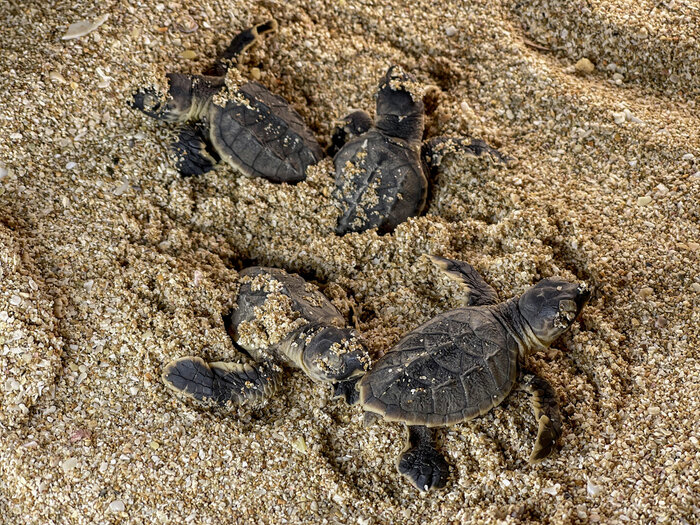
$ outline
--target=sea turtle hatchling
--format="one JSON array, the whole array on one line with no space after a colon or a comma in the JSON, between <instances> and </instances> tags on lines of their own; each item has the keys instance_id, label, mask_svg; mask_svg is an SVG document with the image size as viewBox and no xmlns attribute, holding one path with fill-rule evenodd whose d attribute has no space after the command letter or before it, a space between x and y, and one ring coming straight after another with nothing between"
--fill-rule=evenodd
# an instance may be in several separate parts
<instances>
[{"instance_id":1,"label":"sea turtle hatchling","mask_svg":"<svg viewBox=\"0 0 700 525\"><path fill-rule=\"evenodd\" d=\"M297 112L282 98L255 81L240 81L234 86L227 86L226 74L230 65L236 62L240 54L258 41L263 34L277 30L277 22L272 20L247 29L234 38L209 71L210 75L191 75L176 73L168 73L169 88L167 93L160 93L153 88L145 88L135 92L131 106L156 119L182 124L179 137L172 147L177 168L183 176L200 175L212 169L221 158L248 177L264 177L273 182L297 182L305 179L307 167L317 163L323 156L322 149Z\"/></svg>"},{"instance_id":2,"label":"sea turtle hatchling","mask_svg":"<svg viewBox=\"0 0 700 525\"><path fill-rule=\"evenodd\" d=\"M531 393L538 430L530 462L540 461L551 453L561 432L561 418L553 389L547 381L531 372L519 371L519 364L529 352L547 347L570 327L590 297L590 291L585 283L571 283L560 278L545 278L524 292L521 296L499 303L495 290L467 263L436 257L432 260L453 278L468 288L470 293L469 305L442 313L405 335L394 348L381 357L359 381L360 402L364 410L390 421L403 422L408 426L408 444L398 460L398 470L422 491L444 486L449 472L447 462L436 448L434 427L449 426L484 414L502 402L511 391L519 377L524 388Z\"/></svg>"},{"instance_id":3,"label":"sea turtle hatchling","mask_svg":"<svg viewBox=\"0 0 700 525\"><path fill-rule=\"evenodd\" d=\"M409 217L420 214L425 206L428 190L428 175L436 172L444 153L457 150L473 156L489 155L493 160L504 161L509 159L480 139L437 137L422 144L424 128L424 107L420 86L413 77L397 66L391 66L380 82L376 102L376 123L363 111L353 111L335 128L329 153L335 152L334 161L336 175L334 195L341 209L335 233L362 232L376 227L380 233L390 232Z\"/></svg>"},{"instance_id":4,"label":"sea turtle hatchling","mask_svg":"<svg viewBox=\"0 0 700 525\"><path fill-rule=\"evenodd\" d=\"M369 366L369 358L365 347L354 330L346 327L345 319L319 289L296 274L290 274L278 268L251 267L240 272L241 284L235 309L224 320L234 344L246 351L256 363L205 362L202 358L189 356L174 360L165 366L162 376L165 385L175 391L209 405L227 407L248 402L256 402L274 394L280 382L282 364L301 369L313 380L332 384L335 396L343 396L350 405L357 401L356 383Z\"/></svg>"}]
</instances>

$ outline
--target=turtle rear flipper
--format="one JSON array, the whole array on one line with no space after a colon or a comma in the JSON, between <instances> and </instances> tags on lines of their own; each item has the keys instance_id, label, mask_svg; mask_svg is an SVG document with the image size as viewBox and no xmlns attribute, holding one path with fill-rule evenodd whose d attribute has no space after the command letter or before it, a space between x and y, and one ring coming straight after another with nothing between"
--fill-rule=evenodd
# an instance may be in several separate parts
<instances>
[{"instance_id":1,"label":"turtle rear flipper","mask_svg":"<svg viewBox=\"0 0 700 525\"><path fill-rule=\"evenodd\" d=\"M482 140L471 138L453 137L439 136L431 139L424 143L421 151L423 160L427 165L433 177L437 175L437 171L441 164L443 159L447 154L460 152L477 157L487 155L494 161L505 163L513 159L505 155Z\"/></svg>"},{"instance_id":2,"label":"turtle rear flipper","mask_svg":"<svg viewBox=\"0 0 700 525\"><path fill-rule=\"evenodd\" d=\"M558 403L552 386L543 378L530 372L523 373L522 389L531 394L533 410L538 424L538 430L533 449L529 459L529 463L537 463L548 457L554 450L557 440L561 435L561 418Z\"/></svg>"},{"instance_id":3,"label":"turtle rear flipper","mask_svg":"<svg viewBox=\"0 0 700 525\"><path fill-rule=\"evenodd\" d=\"M399 458L397 466L399 472L408 478L412 484L422 491L427 491L431 489L444 487L449 475L449 466L440 452L435 447L435 431L425 426L408 426L408 446Z\"/></svg>"},{"instance_id":4,"label":"turtle rear flipper","mask_svg":"<svg viewBox=\"0 0 700 525\"><path fill-rule=\"evenodd\" d=\"M268 21L246 29L234 37L228 47L218 56L216 61L205 73L213 76L224 76L232 63L237 62L238 56L254 45L264 34L275 32L278 27L276 20L272 19Z\"/></svg>"},{"instance_id":5,"label":"turtle rear flipper","mask_svg":"<svg viewBox=\"0 0 700 525\"><path fill-rule=\"evenodd\" d=\"M357 388L357 384L361 377L361 375L350 379L333 383L333 394L334 398L344 398L348 405L356 405L359 401L359 391Z\"/></svg>"},{"instance_id":6,"label":"turtle rear flipper","mask_svg":"<svg viewBox=\"0 0 700 525\"><path fill-rule=\"evenodd\" d=\"M171 145L171 151L174 158L176 167L182 176L186 176L201 175L213 169L220 159L214 148L207 140L202 129L201 125L191 125L182 127L178 140Z\"/></svg>"},{"instance_id":7,"label":"turtle rear flipper","mask_svg":"<svg viewBox=\"0 0 700 525\"><path fill-rule=\"evenodd\" d=\"M469 299L468 306L477 306L494 304L498 304L498 297L497 293L472 266L465 262L461 261L453 260L437 256L429 256L432 262L452 279L463 285L469 291Z\"/></svg>"},{"instance_id":8,"label":"turtle rear flipper","mask_svg":"<svg viewBox=\"0 0 700 525\"><path fill-rule=\"evenodd\" d=\"M162 378L166 386L173 390L201 402L218 405L225 407L230 404L242 404L246 402L256 402L272 395L276 390L279 373L274 369L274 365L267 363L263 363L255 367L248 364L242 364L218 362L208 363L198 357L187 356L173 361L166 366L162 374Z\"/></svg>"}]
</instances>

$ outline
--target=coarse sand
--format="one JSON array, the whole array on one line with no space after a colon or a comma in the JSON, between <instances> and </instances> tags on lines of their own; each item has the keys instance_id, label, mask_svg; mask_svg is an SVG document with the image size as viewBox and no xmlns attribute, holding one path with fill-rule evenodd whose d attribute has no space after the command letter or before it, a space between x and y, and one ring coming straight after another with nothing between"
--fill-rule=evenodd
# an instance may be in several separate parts
<instances>
[{"instance_id":1,"label":"coarse sand","mask_svg":"<svg viewBox=\"0 0 700 525\"><path fill-rule=\"evenodd\" d=\"M109 0L101 2L0 0L0 358L0 521L9 524L215 524L680 523L700 522L700 107L700 5L694 0L371 1ZM562 403L563 434L557 454L535 467L527 464L536 429L527 396L515 393L487 415L445 430L441 447L453 469L446 489L420 494L396 472L395 459L404 446L403 426L382 422L365 429L360 408L346 406L299 371L287 373L280 393L260 407L244 407L227 414L203 410L169 392L160 381L161 368L171 359L192 354L213 360L240 361L222 325L238 291L238 270L250 263L281 267L317 282L349 320L353 315L375 359L410 329L464 300L459 287L432 265L426 254L463 259L474 265L505 300L550 274L585 280L597 290L577 326L546 352L532 354L526 363L552 382ZM334 172L330 158L311 168L306 182L284 186L243 177L226 164L199 178L180 178L167 152L177 129L128 108L131 93L143 84L164 82L165 71L201 72L237 31L274 16L280 30L247 53L238 67L243 78L255 78L292 103L322 144L327 144L335 121L355 107L372 111L377 83L390 64L402 65L426 88L427 135L468 135L483 139L515 159L507 166L457 153L446 157L431 190L427 212L382 237L373 232L337 237L333 232L339 211L333 202ZM73 22L103 22L78 38L62 39Z\"/></svg>"}]
</instances>

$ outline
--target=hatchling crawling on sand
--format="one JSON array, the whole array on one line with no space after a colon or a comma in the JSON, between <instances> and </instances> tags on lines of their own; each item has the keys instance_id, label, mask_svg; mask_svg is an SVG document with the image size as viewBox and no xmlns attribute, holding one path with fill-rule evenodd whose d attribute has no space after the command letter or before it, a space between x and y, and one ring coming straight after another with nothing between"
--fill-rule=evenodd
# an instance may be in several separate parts
<instances>
[{"instance_id":1,"label":"hatchling crawling on sand","mask_svg":"<svg viewBox=\"0 0 700 525\"><path fill-rule=\"evenodd\" d=\"M167 93L160 93L153 88L144 88L135 93L131 106L158 120L182 123L179 139L173 144L177 168L182 175L200 175L212 169L221 158L247 176L265 178L273 182L297 182L305 179L307 167L317 163L323 156L322 149L297 112L282 98L272 93L262 85L253 81L241 81L235 86L227 86L226 74L230 65L236 62L239 55L254 44L264 34L277 30L277 22L273 20L247 29L235 37L229 46L219 57L208 75L189 75L177 73L168 73L169 88Z\"/></svg>"},{"instance_id":2,"label":"hatchling crawling on sand","mask_svg":"<svg viewBox=\"0 0 700 525\"><path fill-rule=\"evenodd\" d=\"M345 319L319 289L296 274L290 274L278 268L251 267L240 272L241 284L235 309L225 320L228 332L234 343L250 355L255 363L206 362L198 357L183 357L167 364L162 374L165 385L175 391L209 405L225 407L251 402L256 402L274 394L279 385L283 364L299 368L315 381L332 384L335 396L344 397L350 405L357 401L356 383L369 366L369 358L365 347L353 329L346 327Z\"/></svg>"},{"instance_id":3,"label":"hatchling crawling on sand","mask_svg":"<svg viewBox=\"0 0 700 525\"><path fill-rule=\"evenodd\" d=\"M364 410L388 420L405 423L408 429L408 444L398 460L398 470L419 489L425 491L445 485L449 472L448 464L435 445L435 427L445 427L482 415L502 402L514 387L519 377L524 388L531 393L538 430L530 462L539 462L551 453L561 432L561 418L553 389L547 381L531 372L520 370L519 364L529 352L547 347L571 326L591 295L586 283L571 283L560 278L543 279L520 296L499 303L495 290L468 263L435 257L433 261L453 278L467 287L470 293L468 305L442 313L404 336L393 349L380 358L358 383L361 404Z\"/></svg>"},{"instance_id":4,"label":"hatchling crawling on sand","mask_svg":"<svg viewBox=\"0 0 700 525\"><path fill-rule=\"evenodd\" d=\"M341 215L336 226L336 233L360 232L374 228L383 233L390 232L409 217L420 214L425 206L428 192L428 175L436 171L444 154L457 150L473 156L489 155L493 160L504 161L509 159L479 139L436 137L423 144L424 120L424 107L420 87L413 76L392 65L380 82L376 101L376 123L363 111L355 111L349 114L334 131L330 151L335 153L336 188L334 194L341 208Z\"/></svg>"}]
</instances>

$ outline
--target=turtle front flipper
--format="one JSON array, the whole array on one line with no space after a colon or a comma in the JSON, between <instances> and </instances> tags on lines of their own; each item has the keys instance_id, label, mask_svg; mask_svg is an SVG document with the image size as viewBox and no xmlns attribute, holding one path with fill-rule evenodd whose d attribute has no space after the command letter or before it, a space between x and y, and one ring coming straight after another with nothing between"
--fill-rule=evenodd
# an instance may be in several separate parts
<instances>
[{"instance_id":1,"label":"turtle front flipper","mask_svg":"<svg viewBox=\"0 0 700 525\"><path fill-rule=\"evenodd\" d=\"M218 57L216 61L206 73L213 76L221 76L225 75L230 66L237 60L238 56L254 45L264 34L275 32L278 27L277 21L273 19L268 21L246 29L234 37L229 45Z\"/></svg>"},{"instance_id":2,"label":"turtle front flipper","mask_svg":"<svg viewBox=\"0 0 700 525\"><path fill-rule=\"evenodd\" d=\"M220 159L214 148L208 141L205 135L201 124L197 124L184 126L181 130L177 141L172 144L171 151L174 158L176 167L182 176L186 176L201 175L213 169Z\"/></svg>"},{"instance_id":3,"label":"turtle front flipper","mask_svg":"<svg viewBox=\"0 0 700 525\"><path fill-rule=\"evenodd\" d=\"M494 288L489 285L479 273L479 272L466 262L449 259L437 256L429 256L432 262L452 279L462 284L469 291L469 299L468 306L478 306L495 304L499 302L498 295Z\"/></svg>"},{"instance_id":4,"label":"turtle front flipper","mask_svg":"<svg viewBox=\"0 0 700 525\"><path fill-rule=\"evenodd\" d=\"M325 152L332 157L349 141L367 132L373 125L372 120L368 113L362 110L357 110L350 113L336 124L332 132L331 139L331 143Z\"/></svg>"},{"instance_id":5,"label":"turtle front flipper","mask_svg":"<svg viewBox=\"0 0 700 525\"><path fill-rule=\"evenodd\" d=\"M168 388L204 403L225 407L231 404L242 404L248 402L256 402L272 395L276 391L279 373L274 364L264 363L254 366L247 364L242 364L218 362L206 363L202 358L189 356L171 362L164 368L162 379Z\"/></svg>"},{"instance_id":6,"label":"turtle front flipper","mask_svg":"<svg viewBox=\"0 0 700 525\"><path fill-rule=\"evenodd\" d=\"M408 442L407 447L399 458L397 466L399 472L408 478L415 487L422 491L427 491L433 488L440 488L445 486L449 473L449 467L442 454L437 450L435 442L435 430L424 426L408 426Z\"/></svg>"},{"instance_id":7,"label":"turtle front flipper","mask_svg":"<svg viewBox=\"0 0 700 525\"><path fill-rule=\"evenodd\" d=\"M357 388L357 384L361 378L361 376L356 376L356 377L346 380L333 383L333 394L335 398L344 398L348 405L356 405L359 401L359 391Z\"/></svg>"},{"instance_id":8,"label":"turtle front flipper","mask_svg":"<svg viewBox=\"0 0 700 525\"><path fill-rule=\"evenodd\" d=\"M561 436L561 418L558 404L555 393L551 385L543 378L530 372L524 372L521 384L523 389L530 393L532 397L532 404L535 417L538 423L538 430L533 449L529 459L530 464L542 461L554 451L557 439Z\"/></svg>"},{"instance_id":9,"label":"turtle front flipper","mask_svg":"<svg viewBox=\"0 0 700 525\"><path fill-rule=\"evenodd\" d=\"M421 153L424 161L430 170L432 176L436 176L439 168L445 155L452 153L461 152L476 157L487 155L494 161L506 163L512 159L496 149L491 147L482 140L473 138L451 137L440 136L429 140L423 144Z\"/></svg>"}]
</instances>

